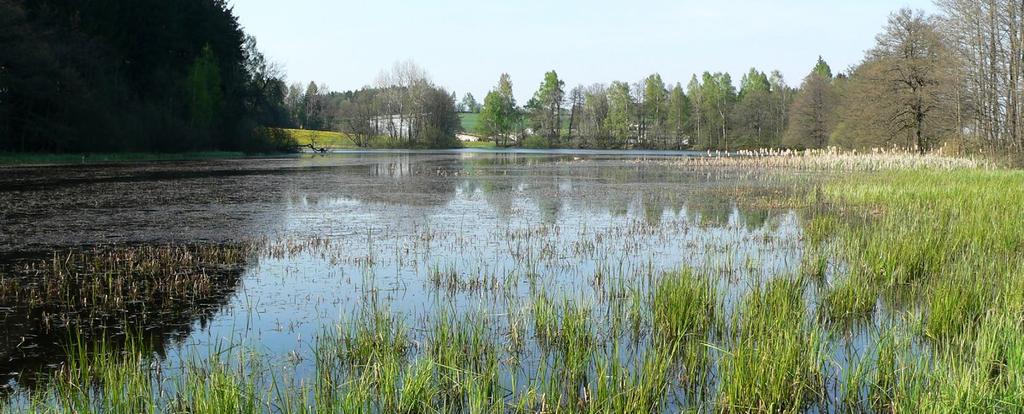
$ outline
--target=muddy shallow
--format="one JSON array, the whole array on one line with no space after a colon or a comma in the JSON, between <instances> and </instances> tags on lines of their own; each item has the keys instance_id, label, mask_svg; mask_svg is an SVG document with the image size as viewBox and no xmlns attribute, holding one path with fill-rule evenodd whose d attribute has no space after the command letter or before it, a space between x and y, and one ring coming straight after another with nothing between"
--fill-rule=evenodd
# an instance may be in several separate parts
<instances>
[{"instance_id":1,"label":"muddy shallow","mask_svg":"<svg viewBox=\"0 0 1024 414\"><path fill-rule=\"evenodd\" d=\"M653 273L689 266L722 269L721 285L731 298L740 296L748 279L793 272L799 265L803 249L799 214L785 207L750 201L752 196L785 192L785 185L775 175L734 169L690 169L671 164L672 158L691 154L539 153L442 152L438 153L359 153L283 158L103 165L0 168L0 265L9 265L74 249L193 243L260 243L263 247L241 264L240 277L223 277L214 297L194 300L161 317L147 319L142 329L154 338L155 351L169 367L185 355L202 354L221 341L254 347L278 365L293 368L299 377L311 370L310 340L349 316L367 300L380 301L418 326L442 308L506 315L522 304L509 302L508 297L526 298L540 286L554 297L565 296L594 301L599 308L607 291L600 278L638 279ZM58 365L63 341L34 314L11 304L0 304L7 338L1 345L0 375L11 387L30 373Z\"/></svg>"}]
</instances>

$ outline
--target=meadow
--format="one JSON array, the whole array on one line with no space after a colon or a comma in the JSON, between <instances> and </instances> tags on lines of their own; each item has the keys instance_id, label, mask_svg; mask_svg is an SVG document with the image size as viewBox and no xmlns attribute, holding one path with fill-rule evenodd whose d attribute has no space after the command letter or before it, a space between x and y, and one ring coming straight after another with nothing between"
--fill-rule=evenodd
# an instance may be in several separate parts
<instances>
[{"instance_id":1,"label":"meadow","mask_svg":"<svg viewBox=\"0 0 1024 414\"><path fill-rule=\"evenodd\" d=\"M893 154L852 155L823 153L811 155L632 159L472 154L450 159L374 158L334 170L349 187L333 198L327 190L292 187L310 196L284 204L287 230L230 244L204 243L98 247L14 262L0 272L0 297L9 306L64 328L63 351L35 371L12 377L1 411L70 412L608 412L1020 412L1024 405L1024 237L1018 229L1024 221L1024 174L975 160ZM221 298L190 326L193 331L173 341L153 326L167 324L157 316L193 308L209 296ZM116 315L155 315L118 324ZM419 191L450 192L440 199Z\"/></svg>"},{"instance_id":2,"label":"meadow","mask_svg":"<svg viewBox=\"0 0 1024 414\"><path fill-rule=\"evenodd\" d=\"M479 125L479 113L459 113L458 115L461 122L461 126L462 130L468 133L477 133Z\"/></svg>"},{"instance_id":3,"label":"meadow","mask_svg":"<svg viewBox=\"0 0 1024 414\"><path fill-rule=\"evenodd\" d=\"M331 149L355 149L359 148L353 139L345 134L339 132L329 131L321 131L298 129L285 129L285 132L300 146L306 146L312 144L318 147L325 147Z\"/></svg>"}]
</instances>

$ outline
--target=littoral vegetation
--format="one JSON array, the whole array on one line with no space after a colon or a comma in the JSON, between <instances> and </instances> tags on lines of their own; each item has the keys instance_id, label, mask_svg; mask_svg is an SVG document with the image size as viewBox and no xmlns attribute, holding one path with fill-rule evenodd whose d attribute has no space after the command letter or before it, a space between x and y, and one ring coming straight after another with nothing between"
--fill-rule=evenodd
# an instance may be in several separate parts
<instances>
[{"instance_id":1,"label":"littoral vegetation","mask_svg":"<svg viewBox=\"0 0 1024 414\"><path fill-rule=\"evenodd\" d=\"M34 387L25 387L4 400L6 411L75 411L302 412L325 411L390 412L624 412L712 411L721 412L1013 412L1024 409L1024 318L1024 236L1018 230L1024 211L1008 207L1024 203L1024 174L1018 171L904 154L846 156L820 154L809 165L827 166L832 158L842 168L822 167L824 176L800 197L803 225L788 239L803 256L784 271L767 271L755 260L731 261L735 242L776 254L787 246L767 235L747 234L736 240L709 239L704 264L660 273L642 262L630 271L606 265L561 280L548 268L562 253L573 259L604 255L614 246L581 230L571 248L560 252L551 242L560 231L544 225L498 231L523 271L509 273L460 267L457 263L428 267L421 280L435 304L423 312L399 309L367 274L350 313L325 329L310 347L309 364L300 376L246 344L219 344L204 357L182 358L169 367L131 333L116 346L85 335L71 342L62 360ZM0 297L24 307L45 307L55 314L99 315L134 310L137 302L159 307L174 298L197 302L221 288L218 280L235 278L230 270L254 256L284 259L306 252L329 258L338 246L319 238L303 242L257 243L239 246L165 246L64 253L21 264L0 279ZM659 222L633 222L601 234L637 246L636 237L664 238ZM738 168L744 160L770 172L793 172L791 160L815 155L782 156L777 169L769 157L723 157L719 161ZM435 249L447 242L423 234ZM374 265L360 256L357 260L369 274ZM38 283L25 283L15 275L32 276ZM377 261L387 257L367 247Z\"/></svg>"}]
</instances>

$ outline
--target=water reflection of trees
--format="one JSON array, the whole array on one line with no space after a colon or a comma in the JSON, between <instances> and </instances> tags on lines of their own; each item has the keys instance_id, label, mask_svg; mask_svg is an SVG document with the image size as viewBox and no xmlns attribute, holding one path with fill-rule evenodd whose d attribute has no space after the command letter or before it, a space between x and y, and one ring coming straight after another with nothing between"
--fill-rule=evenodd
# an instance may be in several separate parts
<instances>
[{"instance_id":1,"label":"water reflection of trees","mask_svg":"<svg viewBox=\"0 0 1024 414\"><path fill-rule=\"evenodd\" d=\"M534 204L545 222L555 222L560 214L568 210L585 211L621 216L633 211L649 225L658 226L666 214L678 214L685 210L704 225L722 227L729 225L735 215L740 226L750 229L763 227L773 216L771 209L755 207L736 195L740 192L755 192L762 187L775 184L751 181L743 175L680 171L671 167L612 160L579 161L572 157L554 156L542 160L532 157L471 159L465 162L467 170L475 172L459 185L463 191L480 191L492 207L503 216L514 215L512 207L517 200L528 200Z\"/></svg>"},{"instance_id":2,"label":"water reflection of trees","mask_svg":"<svg viewBox=\"0 0 1024 414\"><path fill-rule=\"evenodd\" d=\"M11 206L43 192L41 200L62 200L44 214L47 219L57 217L57 208L75 213L77 205L99 205L98 211L153 210L151 214L124 215L119 227L103 221L93 224L99 238L110 233L125 234L125 228L135 229L131 240L141 242L207 239L220 242L224 232L231 241L263 235L288 217L283 204L304 204L318 210L331 209L330 203L341 197L373 205L367 209L399 225L449 207L460 194L479 196L501 221L524 217L522 208L536 209L537 219L554 224L569 214L631 215L651 226L660 226L665 216L684 213L698 224L713 227L739 226L750 230L770 225L781 212L744 201L776 183L729 171L683 171L670 166L608 158L579 159L570 155L481 154L377 154L284 169L253 170L245 174L190 176L183 180L168 176L135 189L136 181L110 181L70 185L26 195L0 192L0 200ZM84 321L81 315L96 315L88 309L67 309L21 304L10 292L24 282L9 268L0 267L0 311L0 326L6 334L0 337L0 383L16 382L27 387L34 386L36 374L47 372L64 361L66 349L79 334L84 341L109 336L123 340L125 331L140 332L149 349L158 355L173 344L189 336L196 324L205 325L234 294L247 262L225 263L209 294L159 307L150 306L162 297L130 303ZM187 232L163 233L159 231L180 227L180 218L168 212L165 205L197 210ZM54 231L36 233L35 238L60 240ZM18 228L28 228L28 219L12 215L12 220L24 221ZM67 237L68 242L90 241L89 237ZM91 216L73 215L68 220L87 221ZM219 206L202 206L210 200L223 200ZM57 228L62 222L58 217L50 227Z\"/></svg>"},{"instance_id":3,"label":"water reflection of trees","mask_svg":"<svg viewBox=\"0 0 1024 414\"><path fill-rule=\"evenodd\" d=\"M517 206L533 206L543 222L554 223L568 211L582 211L620 216L635 214L651 226L658 226L666 214L678 214L684 210L704 225L722 227L732 224L750 229L762 227L774 217L771 209L755 207L736 194L755 196L766 187L776 187L776 182L752 180L746 173L722 171L685 171L669 166L611 158L582 160L572 155L514 154L461 154L445 157L427 157L420 155L402 155L378 157L351 173L367 176L365 183L354 176L344 195L364 202L420 207L443 208L459 193L481 195L499 218L509 219L521 214Z\"/></svg>"}]
</instances>

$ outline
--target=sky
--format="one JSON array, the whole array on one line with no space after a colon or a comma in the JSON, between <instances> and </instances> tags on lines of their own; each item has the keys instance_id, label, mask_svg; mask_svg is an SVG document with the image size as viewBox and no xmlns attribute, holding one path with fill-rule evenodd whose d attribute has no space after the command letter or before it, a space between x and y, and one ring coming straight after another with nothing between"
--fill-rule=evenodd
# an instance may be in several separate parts
<instances>
[{"instance_id":1,"label":"sky","mask_svg":"<svg viewBox=\"0 0 1024 414\"><path fill-rule=\"evenodd\" d=\"M798 86L821 54L837 73L859 62L892 12L904 6L936 13L932 0L560 0L431 0L409 1L387 0L230 0L245 31L255 36L262 52L285 69L289 82L319 82L338 92L370 85L381 71L400 61L411 60L426 70L434 82L462 96L471 91L479 101L495 86L501 73L510 73L517 101L524 104L540 84L545 72L555 69L568 88L579 84L608 83L614 80L636 82L656 72L669 84L686 84L692 75L706 71L731 73L738 88L740 76L754 66L763 71L780 70L789 84Z\"/></svg>"}]
</instances>

